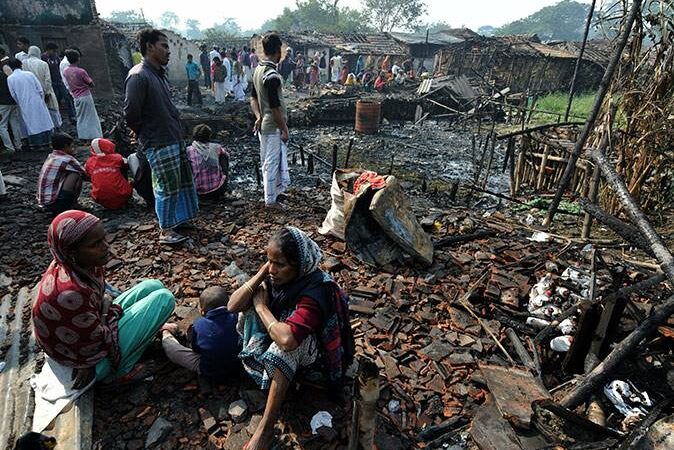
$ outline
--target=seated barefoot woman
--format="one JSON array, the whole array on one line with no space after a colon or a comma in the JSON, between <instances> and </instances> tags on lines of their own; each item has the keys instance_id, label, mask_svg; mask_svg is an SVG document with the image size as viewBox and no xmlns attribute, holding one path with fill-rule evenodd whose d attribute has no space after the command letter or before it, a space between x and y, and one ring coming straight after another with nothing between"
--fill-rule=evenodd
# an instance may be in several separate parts
<instances>
[{"instance_id":1,"label":"seated barefoot woman","mask_svg":"<svg viewBox=\"0 0 674 450\"><path fill-rule=\"evenodd\" d=\"M239 330L243 336L243 350L240 357L247 372L264 389L269 389L264 415L246 449L252 450L269 448L273 437L273 428L289 385L299 367L306 367L318 362L330 382L335 384L333 393L337 393L345 370L353 358L353 342L348 315L347 297L330 276L318 268L322 253L317 244L298 228L284 227L272 237L267 248L268 261L253 278L232 294L228 306L230 312L244 312Z\"/></svg>"},{"instance_id":2,"label":"seated barefoot woman","mask_svg":"<svg viewBox=\"0 0 674 450\"><path fill-rule=\"evenodd\" d=\"M109 258L106 234L100 219L86 212L70 210L59 214L51 223L48 233L48 243L53 260L43 275L32 311L32 318L36 339L47 355L59 363L74 369L75 388L86 386L94 377L98 380L111 379L127 374L134 366L148 345L174 309L175 301L172 293L156 280L144 281L120 295L113 303L105 294L104 267Z\"/></svg>"}]
</instances>

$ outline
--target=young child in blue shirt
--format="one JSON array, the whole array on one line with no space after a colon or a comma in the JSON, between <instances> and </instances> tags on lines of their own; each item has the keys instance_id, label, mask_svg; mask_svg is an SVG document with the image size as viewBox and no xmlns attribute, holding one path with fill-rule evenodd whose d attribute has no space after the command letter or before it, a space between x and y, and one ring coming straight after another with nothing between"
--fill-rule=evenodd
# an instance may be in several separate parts
<instances>
[{"instance_id":1,"label":"young child in blue shirt","mask_svg":"<svg viewBox=\"0 0 674 450\"><path fill-rule=\"evenodd\" d=\"M223 287L209 287L203 291L199 299L199 310L202 316L194 321L192 327L191 348L181 345L174 336L179 331L176 323L167 323L162 328L162 346L167 356L173 363L211 379L223 379L239 372L240 362L238 355L241 350L241 339L236 330L238 315L227 310L228 293Z\"/></svg>"}]
</instances>

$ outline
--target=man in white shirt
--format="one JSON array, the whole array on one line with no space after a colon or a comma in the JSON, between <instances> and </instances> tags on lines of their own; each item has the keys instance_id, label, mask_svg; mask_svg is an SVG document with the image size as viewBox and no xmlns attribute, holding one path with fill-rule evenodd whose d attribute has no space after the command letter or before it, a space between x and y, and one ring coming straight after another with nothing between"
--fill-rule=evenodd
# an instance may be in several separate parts
<instances>
[{"instance_id":1,"label":"man in white shirt","mask_svg":"<svg viewBox=\"0 0 674 450\"><path fill-rule=\"evenodd\" d=\"M21 70L22 65L21 61L15 59L8 62L9 67L13 72L7 79L8 86L10 93L18 105L27 133L29 146L35 148L46 147L49 145L51 133L54 127L54 125L44 100L44 92L37 78L31 72Z\"/></svg>"},{"instance_id":2,"label":"man in white shirt","mask_svg":"<svg viewBox=\"0 0 674 450\"><path fill-rule=\"evenodd\" d=\"M213 63L213 59L216 57L221 57L219 50L219 47L215 46L214 46L212 51L209 53L209 57L211 64Z\"/></svg>"},{"instance_id":3,"label":"man in white shirt","mask_svg":"<svg viewBox=\"0 0 674 450\"><path fill-rule=\"evenodd\" d=\"M332 75L331 80L333 83L337 83L339 81L342 69L343 63L342 58L340 54L337 54L330 59L332 69L331 73Z\"/></svg>"}]
</instances>

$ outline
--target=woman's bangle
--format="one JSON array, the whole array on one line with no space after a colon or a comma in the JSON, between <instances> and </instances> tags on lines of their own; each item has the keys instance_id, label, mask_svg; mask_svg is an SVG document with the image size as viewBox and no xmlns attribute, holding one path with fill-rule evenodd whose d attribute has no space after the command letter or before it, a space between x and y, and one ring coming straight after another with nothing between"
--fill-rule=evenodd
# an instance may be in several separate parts
<instances>
[{"instance_id":1,"label":"woman's bangle","mask_svg":"<svg viewBox=\"0 0 674 450\"><path fill-rule=\"evenodd\" d=\"M272 327L280 322L276 321L278 320L274 320L272 323L271 322L267 328L268 333L270 334L271 332Z\"/></svg>"},{"instance_id":2,"label":"woman's bangle","mask_svg":"<svg viewBox=\"0 0 674 450\"><path fill-rule=\"evenodd\" d=\"M245 282L243 286L244 286L251 295L254 295L254 291L251 287L248 282Z\"/></svg>"}]
</instances>

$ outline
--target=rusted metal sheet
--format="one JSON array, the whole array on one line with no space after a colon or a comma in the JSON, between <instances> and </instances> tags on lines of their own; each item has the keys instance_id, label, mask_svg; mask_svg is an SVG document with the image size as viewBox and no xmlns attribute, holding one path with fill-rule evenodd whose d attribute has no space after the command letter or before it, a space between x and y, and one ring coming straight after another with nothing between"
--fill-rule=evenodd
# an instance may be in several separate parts
<instances>
[{"instance_id":1,"label":"rusted metal sheet","mask_svg":"<svg viewBox=\"0 0 674 450\"><path fill-rule=\"evenodd\" d=\"M4 356L5 367L0 374L0 449L13 448L16 439L32 429L32 424L35 404L33 391L30 385L30 378L35 373L39 352L36 351L36 344L32 331L32 324L29 320L35 289L21 288L15 298L10 295L3 297L0 306L0 342L7 342L9 347ZM90 448L92 443L91 434L93 419L93 391L89 391L61 414L43 434L56 437L59 448Z\"/></svg>"},{"instance_id":2,"label":"rusted metal sheet","mask_svg":"<svg viewBox=\"0 0 674 450\"><path fill-rule=\"evenodd\" d=\"M504 418L515 426L527 429L531 428L531 420L533 413L531 403L536 400L551 398L550 394L542 385L527 369L516 367L505 367L493 365L481 364L480 368L490 391L494 397L496 406Z\"/></svg>"},{"instance_id":3,"label":"rusted metal sheet","mask_svg":"<svg viewBox=\"0 0 674 450\"><path fill-rule=\"evenodd\" d=\"M35 342L31 332L30 322L25 318L30 316L23 313L32 306L30 289L22 288L16 297L9 295L3 296L0 308L0 342L6 342L9 346L4 355L5 368L0 373L0 436L0 448L12 448L16 439L31 428L33 408L32 393L29 380L35 369ZM22 354L26 355L26 360L22 360Z\"/></svg>"}]
</instances>

